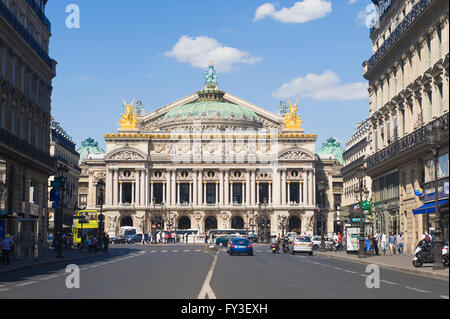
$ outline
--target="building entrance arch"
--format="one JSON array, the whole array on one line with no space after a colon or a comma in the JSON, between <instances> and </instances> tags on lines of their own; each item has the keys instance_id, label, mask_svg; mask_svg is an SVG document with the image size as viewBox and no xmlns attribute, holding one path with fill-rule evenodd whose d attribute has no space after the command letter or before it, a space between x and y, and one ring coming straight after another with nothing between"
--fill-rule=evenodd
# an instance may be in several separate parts
<instances>
[{"instance_id":1,"label":"building entrance arch","mask_svg":"<svg viewBox=\"0 0 450 319\"><path fill-rule=\"evenodd\" d=\"M178 223L178 229L181 230L186 230L191 229L191 222L190 218L186 216L183 216L179 218Z\"/></svg>"},{"instance_id":2,"label":"building entrance arch","mask_svg":"<svg viewBox=\"0 0 450 319\"><path fill-rule=\"evenodd\" d=\"M297 216L291 216L289 219L288 227L288 231L291 232L295 232L299 234L301 234L301 219Z\"/></svg>"},{"instance_id":3,"label":"building entrance arch","mask_svg":"<svg viewBox=\"0 0 450 319\"><path fill-rule=\"evenodd\" d=\"M128 226L129 227L133 227L133 220L130 216L126 216L122 218L120 223L120 227L124 227Z\"/></svg>"},{"instance_id":4,"label":"building entrance arch","mask_svg":"<svg viewBox=\"0 0 450 319\"><path fill-rule=\"evenodd\" d=\"M231 221L231 228L234 229L244 229L245 225L244 224L244 219L240 216L234 216Z\"/></svg>"},{"instance_id":5,"label":"building entrance arch","mask_svg":"<svg viewBox=\"0 0 450 319\"><path fill-rule=\"evenodd\" d=\"M208 216L205 220L205 233L207 233L211 230L215 230L218 229L218 225L216 217L212 216Z\"/></svg>"}]
</instances>

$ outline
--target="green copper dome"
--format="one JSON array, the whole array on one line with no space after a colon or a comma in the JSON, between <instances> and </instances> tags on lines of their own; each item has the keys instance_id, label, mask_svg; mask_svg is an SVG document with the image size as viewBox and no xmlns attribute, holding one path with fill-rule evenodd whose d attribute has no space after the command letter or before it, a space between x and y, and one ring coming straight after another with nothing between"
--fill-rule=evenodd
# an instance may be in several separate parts
<instances>
[{"instance_id":1,"label":"green copper dome","mask_svg":"<svg viewBox=\"0 0 450 319\"><path fill-rule=\"evenodd\" d=\"M340 143L336 142L336 139L335 139L331 137L331 138L327 140L327 143L324 143L318 152L319 155L334 155L336 159L340 162L341 165L343 165L343 157L344 149L342 148Z\"/></svg>"},{"instance_id":2,"label":"green copper dome","mask_svg":"<svg viewBox=\"0 0 450 319\"><path fill-rule=\"evenodd\" d=\"M77 151L80 155L80 160L79 164L81 165L83 161L89 157L91 155L104 155L105 151L100 148L99 149L98 142L97 142L91 138L89 138L82 142L82 147L77 150Z\"/></svg>"},{"instance_id":3,"label":"green copper dome","mask_svg":"<svg viewBox=\"0 0 450 319\"><path fill-rule=\"evenodd\" d=\"M221 101L207 100L203 100L185 105L176 108L170 111L165 115L165 119L185 118L194 117L199 117L204 116L213 118L218 115L222 118L227 118L234 117L235 119L239 119L244 117L249 120L260 120L257 114L251 110L245 107L238 105Z\"/></svg>"}]
</instances>

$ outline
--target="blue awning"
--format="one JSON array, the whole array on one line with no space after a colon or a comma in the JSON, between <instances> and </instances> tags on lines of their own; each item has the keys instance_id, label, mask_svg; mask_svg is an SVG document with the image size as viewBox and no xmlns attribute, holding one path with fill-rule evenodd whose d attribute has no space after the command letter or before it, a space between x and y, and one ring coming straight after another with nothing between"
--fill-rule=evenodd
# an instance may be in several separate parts
<instances>
[{"instance_id":1,"label":"blue awning","mask_svg":"<svg viewBox=\"0 0 450 319\"><path fill-rule=\"evenodd\" d=\"M432 203L428 203L414 210L414 215L425 214L434 213L435 211L435 202L430 202ZM441 207L445 204L448 203L448 200L442 200L440 201L439 202L439 207Z\"/></svg>"}]
</instances>

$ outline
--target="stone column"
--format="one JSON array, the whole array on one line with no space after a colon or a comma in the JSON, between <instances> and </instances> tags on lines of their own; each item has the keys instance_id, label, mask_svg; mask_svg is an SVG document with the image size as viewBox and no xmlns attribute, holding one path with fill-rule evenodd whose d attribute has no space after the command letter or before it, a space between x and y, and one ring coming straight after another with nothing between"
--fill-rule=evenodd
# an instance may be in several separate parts
<instances>
[{"instance_id":1,"label":"stone column","mask_svg":"<svg viewBox=\"0 0 450 319\"><path fill-rule=\"evenodd\" d=\"M273 202L275 205L279 205L280 203L280 174L278 169L276 168L274 168L272 180L273 188Z\"/></svg>"},{"instance_id":2,"label":"stone column","mask_svg":"<svg viewBox=\"0 0 450 319\"><path fill-rule=\"evenodd\" d=\"M154 183L152 180L151 185L151 194L150 192L151 203L153 203L154 193ZM163 196L163 201L165 201L164 197L164 193ZM163 186L163 194L164 192L164 184Z\"/></svg>"},{"instance_id":3,"label":"stone column","mask_svg":"<svg viewBox=\"0 0 450 319\"><path fill-rule=\"evenodd\" d=\"M252 170L251 173L251 205L254 206L255 206L255 202L256 196L255 197L256 191L256 171Z\"/></svg>"},{"instance_id":4,"label":"stone column","mask_svg":"<svg viewBox=\"0 0 450 319\"><path fill-rule=\"evenodd\" d=\"M229 174L229 170L225 171L225 184L224 189L225 193L224 198L225 202L223 203L227 206L228 206L230 202L230 191Z\"/></svg>"},{"instance_id":5,"label":"stone column","mask_svg":"<svg viewBox=\"0 0 450 319\"><path fill-rule=\"evenodd\" d=\"M256 182L256 206L259 202L260 204L260 191L259 193L260 187L260 182L258 182L260 181Z\"/></svg>"},{"instance_id":6,"label":"stone column","mask_svg":"<svg viewBox=\"0 0 450 319\"><path fill-rule=\"evenodd\" d=\"M189 204L193 204L193 182L189 182Z\"/></svg>"},{"instance_id":7,"label":"stone column","mask_svg":"<svg viewBox=\"0 0 450 319\"><path fill-rule=\"evenodd\" d=\"M207 181L203 182L203 203L204 205L207 204L207 182L205 182Z\"/></svg>"},{"instance_id":8,"label":"stone column","mask_svg":"<svg viewBox=\"0 0 450 319\"><path fill-rule=\"evenodd\" d=\"M176 199L177 195L176 184L177 180L176 176L177 172L175 169L172 173L171 191L172 197L171 195L172 201L172 206L174 206L176 205L177 197Z\"/></svg>"},{"instance_id":9,"label":"stone column","mask_svg":"<svg viewBox=\"0 0 450 319\"><path fill-rule=\"evenodd\" d=\"M131 198L132 204L135 204L135 184L136 184L133 180L132 185L132 200Z\"/></svg>"},{"instance_id":10,"label":"stone column","mask_svg":"<svg viewBox=\"0 0 450 319\"><path fill-rule=\"evenodd\" d=\"M245 187L246 183L244 182L242 182L241 185L242 201L241 205L243 206L245 202L244 198L246 197L244 197L245 193Z\"/></svg>"},{"instance_id":11,"label":"stone column","mask_svg":"<svg viewBox=\"0 0 450 319\"><path fill-rule=\"evenodd\" d=\"M113 194L113 204L114 206L118 206L119 204L119 187L118 176L118 172L115 168L113 171L113 185L114 189Z\"/></svg>"},{"instance_id":12,"label":"stone column","mask_svg":"<svg viewBox=\"0 0 450 319\"><path fill-rule=\"evenodd\" d=\"M166 193L167 186L167 182L163 182L163 201L166 205L168 203L167 192ZM151 199L151 200L153 204L153 196Z\"/></svg>"},{"instance_id":13,"label":"stone column","mask_svg":"<svg viewBox=\"0 0 450 319\"><path fill-rule=\"evenodd\" d=\"M167 177L165 188L166 195L165 204L166 206L170 206L171 204L171 179L172 171L168 170L167 172L166 170L166 179Z\"/></svg>"},{"instance_id":14,"label":"stone column","mask_svg":"<svg viewBox=\"0 0 450 319\"><path fill-rule=\"evenodd\" d=\"M122 189L123 183L121 182L119 182L120 186L119 202L119 205L122 205L123 204L122 199L123 198L122 195L122 191L123 187Z\"/></svg>"},{"instance_id":15,"label":"stone column","mask_svg":"<svg viewBox=\"0 0 450 319\"><path fill-rule=\"evenodd\" d=\"M146 176L146 172L147 171L143 170L141 172L141 176L140 193L140 205L142 206L146 206L145 200L146 196L145 195L147 192Z\"/></svg>"},{"instance_id":16,"label":"stone column","mask_svg":"<svg viewBox=\"0 0 450 319\"><path fill-rule=\"evenodd\" d=\"M132 196L132 203L138 206L139 206L140 202L140 190L141 182L140 184L141 176L141 172L140 170L136 170L135 175L136 173L136 180L137 181L133 182Z\"/></svg>"},{"instance_id":17,"label":"stone column","mask_svg":"<svg viewBox=\"0 0 450 319\"><path fill-rule=\"evenodd\" d=\"M150 181L150 172L147 170L145 170L145 179L144 184L145 182L145 187L144 206L147 207L149 206L149 194L150 196L148 189ZM153 189L153 186L152 187ZM153 195L152 196L153 198Z\"/></svg>"},{"instance_id":18,"label":"stone column","mask_svg":"<svg viewBox=\"0 0 450 319\"><path fill-rule=\"evenodd\" d=\"M204 171L200 170L199 173L198 191L198 204L201 206L203 206L203 172Z\"/></svg>"},{"instance_id":19,"label":"stone column","mask_svg":"<svg viewBox=\"0 0 450 319\"><path fill-rule=\"evenodd\" d=\"M246 174L246 198L245 202L248 207L251 203L250 198L250 171L247 171Z\"/></svg>"},{"instance_id":20,"label":"stone column","mask_svg":"<svg viewBox=\"0 0 450 319\"><path fill-rule=\"evenodd\" d=\"M268 185L268 194L269 198L268 200L270 205L271 205L273 201L272 198L272 182L269 182Z\"/></svg>"},{"instance_id":21,"label":"stone column","mask_svg":"<svg viewBox=\"0 0 450 319\"><path fill-rule=\"evenodd\" d=\"M315 172L314 170L310 173L312 173L312 189L313 205L315 206L317 202L316 199L316 179Z\"/></svg>"},{"instance_id":22,"label":"stone column","mask_svg":"<svg viewBox=\"0 0 450 319\"><path fill-rule=\"evenodd\" d=\"M181 201L180 194L180 183L178 180L176 184L177 189L177 193L176 191L177 195L176 204L179 205L180 205Z\"/></svg>"},{"instance_id":23,"label":"stone column","mask_svg":"<svg viewBox=\"0 0 450 319\"><path fill-rule=\"evenodd\" d=\"M281 173L282 174L281 183L281 203L283 206L286 205L286 170L283 169Z\"/></svg>"},{"instance_id":24,"label":"stone column","mask_svg":"<svg viewBox=\"0 0 450 319\"><path fill-rule=\"evenodd\" d=\"M197 170L194 170L193 173L193 195L192 193L193 199L193 205L196 206L198 205L198 191L197 193L198 185L198 174Z\"/></svg>"},{"instance_id":25,"label":"stone column","mask_svg":"<svg viewBox=\"0 0 450 319\"><path fill-rule=\"evenodd\" d=\"M112 171L109 169L107 169L106 186L105 192L106 198L105 203L106 201L106 205L111 206L112 206L112 189L113 185L112 178Z\"/></svg>"},{"instance_id":26,"label":"stone column","mask_svg":"<svg viewBox=\"0 0 450 319\"><path fill-rule=\"evenodd\" d=\"M309 197L308 195L309 201L309 205L314 206L314 202L313 198L314 192L314 188L312 175L312 170L309 170L308 173L308 177L309 193Z\"/></svg>"},{"instance_id":27,"label":"stone column","mask_svg":"<svg viewBox=\"0 0 450 319\"><path fill-rule=\"evenodd\" d=\"M220 189L219 191L220 195L219 197L220 201L220 205L223 206L224 204L224 172L222 169L219 174L220 178Z\"/></svg>"}]
</instances>

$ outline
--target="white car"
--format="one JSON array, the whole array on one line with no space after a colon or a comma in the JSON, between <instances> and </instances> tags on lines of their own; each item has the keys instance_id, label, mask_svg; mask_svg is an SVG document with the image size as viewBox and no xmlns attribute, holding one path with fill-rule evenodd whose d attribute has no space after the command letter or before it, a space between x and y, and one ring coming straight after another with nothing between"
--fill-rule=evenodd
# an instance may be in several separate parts
<instances>
[{"instance_id":1,"label":"white car","mask_svg":"<svg viewBox=\"0 0 450 319\"><path fill-rule=\"evenodd\" d=\"M290 243L292 243L297 235L297 233L295 232L291 232L287 233L287 236Z\"/></svg>"},{"instance_id":2,"label":"white car","mask_svg":"<svg viewBox=\"0 0 450 319\"><path fill-rule=\"evenodd\" d=\"M296 253L302 252L303 253L309 253L310 256L314 255L313 254L313 243L311 237L307 236L296 236L291 246L291 254L293 255Z\"/></svg>"},{"instance_id":3,"label":"white car","mask_svg":"<svg viewBox=\"0 0 450 319\"><path fill-rule=\"evenodd\" d=\"M319 250L321 246L321 236L314 236L313 238L312 236L313 248L315 250ZM329 250L331 250L334 243L332 240L327 237L325 237L325 248Z\"/></svg>"}]
</instances>

